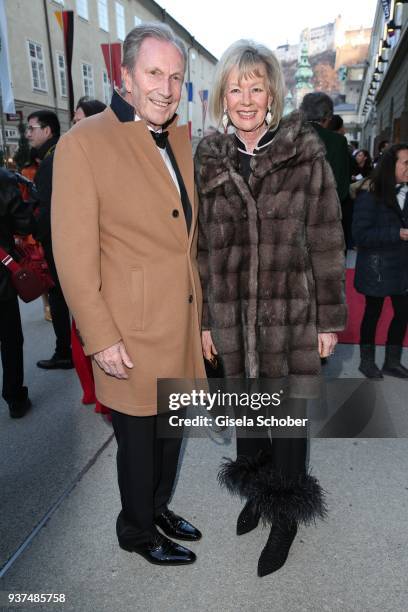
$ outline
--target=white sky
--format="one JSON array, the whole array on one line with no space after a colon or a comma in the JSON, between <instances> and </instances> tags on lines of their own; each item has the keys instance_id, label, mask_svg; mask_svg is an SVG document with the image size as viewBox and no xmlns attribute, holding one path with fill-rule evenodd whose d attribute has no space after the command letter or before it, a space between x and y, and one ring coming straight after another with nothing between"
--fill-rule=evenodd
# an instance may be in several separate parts
<instances>
[{"instance_id":1,"label":"white sky","mask_svg":"<svg viewBox=\"0 0 408 612\"><path fill-rule=\"evenodd\" d=\"M307 27L313 27L333 22L337 15L341 14L346 24L353 26L372 26L378 0L285 0L281 1L269 0L158 0L159 4L178 21L205 47L217 57L233 42L240 38L251 38L267 45L273 49L282 44L298 42L301 30Z\"/></svg>"}]
</instances>

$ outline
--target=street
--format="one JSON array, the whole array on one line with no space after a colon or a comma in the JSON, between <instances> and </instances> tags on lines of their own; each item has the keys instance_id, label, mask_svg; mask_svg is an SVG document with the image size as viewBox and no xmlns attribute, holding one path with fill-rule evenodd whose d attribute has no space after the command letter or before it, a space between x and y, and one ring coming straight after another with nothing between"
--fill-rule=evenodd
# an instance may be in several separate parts
<instances>
[{"instance_id":1,"label":"street","mask_svg":"<svg viewBox=\"0 0 408 612\"><path fill-rule=\"evenodd\" d=\"M7 592L66 594L66 603L55 603L51 609L69 611L138 611L171 612L182 610L245 612L273 610L296 612L374 612L394 612L406 610L407 587L406 580L408 533L406 526L408 507L408 456L406 439L312 439L309 459L314 474L327 492L329 515L325 522L300 530L285 566L278 572L262 579L256 576L256 563L269 533L261 525L256 531L238 538L235 534L235 523L242 504L220 489L215 478L222 456L233 456L235 443L217 444L209 438L187 440L172 508L196 524L204 532L202 541L190 547L198 554L198 562L190 567L157 568L146 563L141 557L124 552L116 545L115 522L119 507L115 460L116 445L109 422L93 412L93 406L82 406L80 388L74 371L40 371L34 363L53 354L52 324L43 321L41 300L21 307L25 340L26 381L34 407L23 420L10 420L4 402L0 413L1 493L1 610L7 610ZM357 346L342 345L327 366L329 374L357 376ZM405 407L406 382L385 380L394 401ZM35 609L48 610L52 604L35 604ZM31 610L34 606L26 604L19 609ZM402 359L407 361L407 348Z\"/></svg>"}]
</instances>

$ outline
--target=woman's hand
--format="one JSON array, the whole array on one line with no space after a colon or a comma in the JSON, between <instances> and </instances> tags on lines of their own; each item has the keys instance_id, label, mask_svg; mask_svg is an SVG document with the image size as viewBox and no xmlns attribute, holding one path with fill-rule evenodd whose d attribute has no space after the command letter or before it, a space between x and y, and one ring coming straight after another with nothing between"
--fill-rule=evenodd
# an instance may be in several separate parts
<instances>
[{"instance_id":1,"label":"woman's hand","mask_svg":"<svg viewBox=\"0 0 408 612\"><path fill-rule=\"evenodd\" d=\"M333 354L336 345L338 341L337 334L333 333L318 333L318 348L320 357L323 358L327 357Z\"/></svg>"},{"instance_id":2,"label":"woman's hand","mask_svg":"<svg viewBox=\"0 0 408 612\"><path fill-rule=\"evenodd\" d=\"M215 356L218 354L214 344L213 343L210 331L202 331L202 349L204 358L211 362L213 362Z\"/></svg>"}]
</instances>

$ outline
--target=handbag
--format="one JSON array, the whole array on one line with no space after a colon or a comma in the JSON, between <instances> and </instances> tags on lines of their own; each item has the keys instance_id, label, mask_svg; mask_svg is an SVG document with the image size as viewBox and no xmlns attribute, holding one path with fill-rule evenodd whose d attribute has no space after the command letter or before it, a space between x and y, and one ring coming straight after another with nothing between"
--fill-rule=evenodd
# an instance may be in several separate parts
<instances>
[{"instance_id":1,"label":"handbag","mask_svg":"<svg viewBox=\"0 0 408 612\"><path fill-rule=\"evenodd\" d=\"M36 244L15 246L16 260L0 246L0 254L1 262L9 270L11 277L10 279L20 298L27 303L35 300L54 286L44 254L42 247Z\"/></svg>"}]
</instances>

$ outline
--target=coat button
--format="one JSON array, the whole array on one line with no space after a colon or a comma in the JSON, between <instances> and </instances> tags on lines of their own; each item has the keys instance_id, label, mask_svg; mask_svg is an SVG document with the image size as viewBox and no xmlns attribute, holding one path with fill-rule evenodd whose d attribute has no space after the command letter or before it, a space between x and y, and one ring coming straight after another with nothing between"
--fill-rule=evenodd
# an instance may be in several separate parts
<instances>
[{"instance_id":1,"label":"coat button","mask_svg":"<svg viewBox=\"0 0 408 612\"><path fill-rule=\"evenodd\" d=\"M188 299L189 303L192 303L193 301L193 296L194 295L190 294Z\"/></svg>"},{"instance_id":2,"label":"coat button","mask_svg":"<svg viewBox=\"0 0 408 612\"><path fill-rule=\"evenodd\" d=\"M175 218L179 217L179 211L176 209L175 208L172 212L172 216Z\"/></svg>"}]
</instances>

